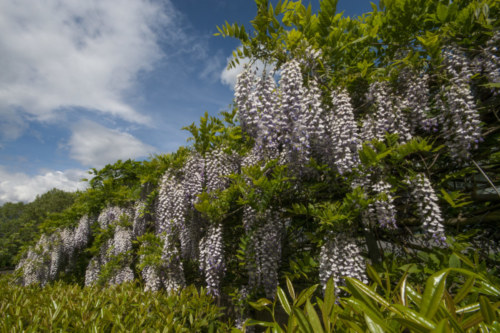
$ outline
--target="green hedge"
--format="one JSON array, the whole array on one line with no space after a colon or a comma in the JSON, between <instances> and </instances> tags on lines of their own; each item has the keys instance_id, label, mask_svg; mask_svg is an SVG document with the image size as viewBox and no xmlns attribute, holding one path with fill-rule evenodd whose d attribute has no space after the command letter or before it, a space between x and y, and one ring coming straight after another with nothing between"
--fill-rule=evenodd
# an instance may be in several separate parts
<instances>
[{"instance_id":1,"label":"green hedge","mask_svg":"<svg viewBox=\"0 0 500 333\"><path fill-rule=\"evenodd\" d=\"M94 287L83 287L58 282L41 288L37 286L23 287L9 284L9 278L5 276L0 279L0 332L110 332L222 332L231 330L229 323L222 321L222 309L213 304L213 298L203 290L199 291L193 286L188 287L178 293L152 292L144 292L140 285L126 284L104 288Z\"/></svg>"}]
</instances>

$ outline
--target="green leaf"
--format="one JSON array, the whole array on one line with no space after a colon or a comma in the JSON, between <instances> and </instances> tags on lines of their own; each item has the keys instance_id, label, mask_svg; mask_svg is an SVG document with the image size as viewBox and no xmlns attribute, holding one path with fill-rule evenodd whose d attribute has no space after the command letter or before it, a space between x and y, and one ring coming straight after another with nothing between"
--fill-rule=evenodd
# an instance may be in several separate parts
<instances>
[{"instance_id":1,"label":"green leaf","mask_svg":"<svg viewBox=\"0 0 500 333\"><path fill-rule=\"evenodd\" d=\"M300 328L301 328L301 332L312 333L314 333L313 329L309 322L307 318L304 314L301 309L294 307L293 307L292 311L296 318Z\"/></svg>"},{"instance_id":2,"label":"green leaf","mask_svg":"<svg viewBox=\"0 0 500 333\"><path fill-rule=\"evenodd\" d=\"M254 308L259 311L266 310L264 309L268 310L267 305L273 304L272 303L272 302L264 298L260 298L257 302L249 302L250 305Z\"/></svg>"},{"instance_id":3,"label":"green leaf","mask_svg":"<svg viewBox=\"0 0 500 333\"><path fill-rule=\"evenodd\" d=\"M305 309L311 325L315 333L323 333L324 331L319 318L316 311L312 305L311 304L309 300L307 300L306 303Z\"/></svg>"},{"instance_id":4,"label":"green leaf","mask_svg":"<svg viewBox=\"0 0 500 333\"><path fill-rule=\"evenodd\" d=\"M401 313L401 318L396 318L397 320L402 319L406 320L413 323L414 327L418 327L418 331L426 332L435 328L435 325L421 314L414 310L406 307L400 304L396 304L392 305Z\"/></svg>"},{"instance_id":5,"label":"green leaf","mask_svg":"<svg viewBox=\"0 0 500 333\"><path fill-rule=\"evenodd\" d=\"M423 296L422 302L420 308L420 313L424 315L428 319L432 319L437 310L438 309L444 294L446 280L449 270L444 270L438 272L434 274L427 280L425 290Z\"/></svg>"},{"instance_id":6,"label":"green leaf","mask_svg":"<svg viewBox=\"0 0 500 333\"><path fill-rule=\"evenodd\" d=\"M324 303L322 311L322 316L325 323L325 326L327 326L326 323L329 319L333 309L335 301L335 285L332 277L327 282L327 283L324 295Z\"/></svg>"},{"instance_id":7,"label":"green leaf","mask_svg":"<svg viewBox=\"0 0 500 333\"><path fill-rule=\"evenodd\" d=\"M494 82L496 83L491 82L493 83L487 83L481 86L483 86L489 88L500 88L500 82Z\"/></svg>"},{"instance_id":8,"label":"green leaf","mask_svg":"<svg viewBox=\"0 0 500 333\"><path fill-rule=\"evenodd\" d=\"M463 328L466 330L477 325L483 321L484 319L481 312L480 311L469 317L461 323Z\"/></svg>"},{"instance_id":9,"label":"green leaf","mask_svg":"<svg viewBox=\"0 0 500 333\"><path fill-rule=\"evenodd\" d=\"M383 287L383 284L378 273L373 267L372 265L368 264L367 265L367 273L370 278L375 282L376 282L378 286Z\"/></svg>"},{"instance_id":10,"label":"green leaf","mask_svg":"<svg viewBox=\"0 0 500 333\"><path fill-rule=\"evenodd\" d=\"M351 293L356 297L362 300L364 300L367 305L371 304L372 308L376 311L376 309L370 301L369 303L369 298L377 302L387 308L390 308L390 303L382 297L358 280L348 277L345 278L346 286Z\"/></svg>"},{"instance_id":11,"label":"green leaf","mask_svg":"<svg viewBox=\"0 0 500 333\"><path fill-rule=\"evenodd\" d=\"M458 308L456 311L457 314L463 314L467 313L476 312L480 310L480 303L477 302L477 303L470 304L461 308Z\"/></svg>"},{"instance_id":12,"label":"green leaf","mask_svg":"<svg viewBox=\"0 0 500 333\"><path fill-rule=\"evenodd\" d=\"M435 328L435 329L432 330L432 333L445 333L450 332L450 329L448 325L446 319L442 319Z\"/></svg>"},{"instance_id":13,"label":"green leaf","mask_svg":"<svg viewBox=\"0 0 500 333\"><path fill-rule=\"evenodd\" d=\"M480 296L479 301L480 305L480 309L483 317L486 322L486 323L491 325L493 322L497 320L496 309L495 310L489 301L485 296Z\"/></svg>"},{"instance_id":14,"label":"green leaf","mask_svg":"<svg viewBox=\"0 0 500 333\"><path fill-rule=\"evenodd\" d=\"M312 294L314 294L314 293L318 286L318 284L316 284L302 291L294 302L294 306L296 306L298 307L305 303L305 301L311 298Z\"/></svg>"},{"instance_id":15,"label":"green leaf","mask_svg":"<svg viewBox=\"0 0 500 333\"><path fill-rule=\"evenodd\" d=\"M385 330L371 319L372 318L365 313L364 316L366 323L370 332L375 333L383 333L388 332Z\"/></svg>"},{"instance_id":16,"label":"green leaf","mask_svg":"<svg viewBox=\"0 0 500 333\"><path fill-rule=\"evenodd\" d=\"M467 265L472 268L474 268L476 267L474 263L468 258L462 254L458 252L454 252L453 254L454 254Z\"/></svg>"},{"instance_id":17,"label":"green leaf","mask_svg":"<svg viewBox=\"0 0 500 333\"><path fill-rule=\"evenodd\" d=\"M454 253L450 256L449 261L449 267L454 268L460 268L461 266L461 262L458 256L457 257Z\"/></svg>"},{"instance_id":18,"label":"green leaf","mask_svg":"<svg viewBox=\"0 0 500 333\"><path fill-rule=\"evenodd\" d=\"M475 279L474 277L469 277L464 284L459 290L456 294L453 300L455 304L458 304L459 303L467 296L474 285Z\"/></svg>"},{"instance_id":19,"label":"green leaf","mask_svg":"<svg viewBox=\"0 0 500 333\"><path fill-rule=\"evenodd\" d=\"M422 296L415 290L408 285L406 287L406 294L410 300L418 306L420 306L420 305L422 301Z\"/></svg>"},{"instance_id":20,"label":"green leaf","mask_svg":"<svg viewBox=\"0 0 500 333\"><path fill-rule=\"evenodd\" d=\"M477 290L478 291L484 294L497 297L500 297L500 289L496 287L485 281L481 281Z\"/></svg>"},{"instance_id":21,"label":"green leaf","mask_svg":"<svg viewBox=\"0 0 500 333\"><path fill-rule=\"evenodd\" d=\"M292 311L291 312L291 307L285 294L283 290L279 287L277 287L277 292L278 298L283 308L288 315L291 315Z\"/></svg>"},{"instance_id":22,"label":"green leaf","mask_svg":"<svg viewBox=\"0 0 500 333\"><path fill-rule=\"evenodd\" d=\"M257 325L267 327L273 327L274 325L274 323L272 322L268 322L257 320L252 319L248 319L245 323L245 325L249 326L253 326Z\"/></svg>"},{"instance_id":23,"label":"green leaf","mask_svg":"<svg viewBox=\"0 0 500 333\"><path fill-rule=\"evenodd\" d=\"M383 315L378 309L375 311L364 303L362 300L352 298L345 300L345 303L352 307L353 310L357 312L364 312L365 320L367 315L373 323L387 332L391 332L394 330L388 326L387 323L383 317Z\"/></svg>"},{"instance_id":24,"label":"green leaf","mask_svg":"<svg viewBox=\"0 0 500 333\"><path fill-rule=\"evenodd\" d=\"M289 293L292 298L292 301L294 301L296 296L295 293L294 288L292 283L288 277L287 275L286 280L286 282L288 290Z\"/></svg>"},{"instance_id":25,"label":"green leaf","mask_svg":"<svg viewBox=\"0 0 500 333\"><path fill-rule=\"evenodd\" d=\"M442 194L444 199L451 205L449 206L455 207L456 205L454 201L446 190L442 189L440 190Z\"/></svg>"},{"instance_id":26,"label":"green leaf","mask_svg":"<svg viewBox=\"0 0 500 333\"><path fill-rule=\"evenodd\" d=\"M441 22L445 22L448 14L448 10L447 6L441 3L439 3L437 7L437 9L436 13L437 17Z\"/></svg>"},{"instance_id":27,"label":"green leaf","mask_svg":"<svg viewBox=\"0 0 500 333\"><path fill-rule=\"evenodd\" d=\"M407 304L406 287L407 289L407 279L408 275L409 274L405 273L400 282L400 296L402 304L406 306Z\"/></svg>"}]
</instances>

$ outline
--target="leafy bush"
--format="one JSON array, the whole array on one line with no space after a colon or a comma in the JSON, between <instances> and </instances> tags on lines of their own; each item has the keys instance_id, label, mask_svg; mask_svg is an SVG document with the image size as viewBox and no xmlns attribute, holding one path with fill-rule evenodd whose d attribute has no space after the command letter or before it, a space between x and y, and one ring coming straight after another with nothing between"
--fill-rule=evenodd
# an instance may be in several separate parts
<instances>
[{"instance_id":1,"label":"leafy bush","mask_svg":"<svg viewBox=\"0 0 500 333\"><path fill-rule=\"evenodd\" d=\"M95 287L83 287L58 282L43 287L35 286L25 287L10 285L7 277L1 277L0 282L0 311L1 315L0 332L78 331L107 332L148 332L153 331L174 332L204 332L229 331L230 324L221 320L222 310L213 304L213 299L203 288L199 291L192 285L177 293L145 292L140 286L129 283L105 288Z\"/></svg>"},{"instance_id":2,"label":"leafy bush","mask_svg":"<svg viewBox=\"0 0 500 333\"><path fill-rule=\"evenodd\" d=\"M407 271L398 282L391 282L389 275L377 273L372 266L368 266L368 274L374 282L369 286L354 278L345 277L345 285L340 293L335 290L333 279L328 280L324 293L324 298L316 297L316 302L311 299L319 285L314 285L296 294L292 283L287 278L288 298L283 289L278 287L276 301L262 299L250 304L259 311L265 310L271 313L273 321L248 320L245 325L258 325L267 327L267 331L280 332L331 332L338 331L361 332L477 332L497 332L500 328L500 284L496 278L487 275L485 271L476 274L476 266L468 258L460 256L467 268L447 268L430 275L423 285L410 284ZM277 300L288 316L287 324L279 323L275 318ZM338 297L339 293L345 297Z\"/></svg>"}]
</instances>

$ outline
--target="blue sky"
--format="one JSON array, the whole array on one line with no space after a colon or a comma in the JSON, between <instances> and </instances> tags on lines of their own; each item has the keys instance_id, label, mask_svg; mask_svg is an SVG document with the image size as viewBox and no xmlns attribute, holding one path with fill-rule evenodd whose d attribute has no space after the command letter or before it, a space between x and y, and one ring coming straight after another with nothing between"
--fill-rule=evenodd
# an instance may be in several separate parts
<instances>
[{"instance_id":1,"label":"blue sky","mask_svg":"<svg viewBox=\"0 0 500 333\"><path fill-rule=\"evenodd\" d=\"M237 72L225 70L229 57L239 44L235 40L213 36L217 25L222 25L225 20L247 25L255 15L256 7L253 0L69 0L62 1L0 0L0 64L3 72L0 78L0 203L22 201L27 202L54 187L69 191L84 188L86 184L79 181L91 167L99 168L118 159L140 159L154 153L172 152L185 143L188 135L181 127L197 121L205 111L214 114L227 109L233 98L232 83ZM340 0L337 8L351 17L371 10L370 1ZM317 0L311 2L314 12L320 7Z\"/></svg>"}]
</instances>

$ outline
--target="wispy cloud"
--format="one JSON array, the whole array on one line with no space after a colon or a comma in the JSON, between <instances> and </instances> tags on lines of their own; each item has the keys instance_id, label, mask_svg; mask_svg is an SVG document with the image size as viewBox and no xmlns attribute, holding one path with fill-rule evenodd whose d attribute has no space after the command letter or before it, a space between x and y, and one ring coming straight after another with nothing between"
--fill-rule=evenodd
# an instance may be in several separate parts
<instances>
[{"instance_id":1,"label":"wispy cloud","mask_svg":"<svg viewBox=\"0 0 500 333\"><path fill-rule=\"evenodd\" d=\"M224 68L224 63L222 51L220 51L215 54L207 58L204 65L202 70L199 75L200 78L207 80L211 82L215 82L219 81L221 69Z\"/></svg>"},{"instance_id":2,"label":"wispy cloud","mask_svg":"<svg viewBox=\"0 0 500 333\"><path fill-rule=\"evenodd\" d=\"M155 152L155 148L142 142L130 134L113 129L110 129L89 120L83 120L73 127L73 132L68 144L70 151L70 156L84 165L91 167L101 167L109 163L114 162L119 159L132 159L149 155Z\"/></svg>"},{"instance_id":3,"label":"wispy cloud","mask_svg":"<svg viewBox=\"0 0 500 333\"><path fill-rule=\"evenodd\" d=\"M77 0L49 0L41 2L28 0L0 1L0 48L2 71L0 78L0 99L4 105L0 107L0 118L7 118L14 107L17 112L22 111L33 120L57 120L62 110L74 107L85 108L100 113L113 115L131 122L146 124L150 121L149 117L135 110L127 100L126 96L137 82L138 74L152 69L155 63L162 58L163 52L159 45L161 39L178 39L183 37L176 32L176 13L169 1L127 0L112 1L94 0L83 1Z\"/></svg>"},{"instance_id":4,"label":"wispy cloud","mask_svg":"<svg viewBox=\"0 0 500 333\"><path fill-rule=\"evenodd\" d=\"M88 185L80 180L88 175L86 171L76 169L61 171L45 171L35 176L30 176L26 174L7 171L4 167L0 166L0 206L6 202L20 202L18 201L28 202L33 201L37 195L44 193L54 188L57 188L66 191L71 191L82 190Z\"/></svg>"},{"instance_id":5,"label":"wispy cloud","mask_svg":"<svg viewBox=\"0 0 500 333\"><path fill-rule=\"evenodd\" d=\"M250 59L246 58L240 60L239 59L239 64L229 70L226 65L226 67L220 74L220 80L223 84L228 86L233 91L237 80L237 76L244 70L244 66L250 64ZM257 70L257 74L262 74L265 67L268 70L273 70L274 68L273 66L265 65L262 61L258 60L251 63L251 68ZM227 64L231 61L232 57L227 58Z\"/></svg>"}]
</instances>

